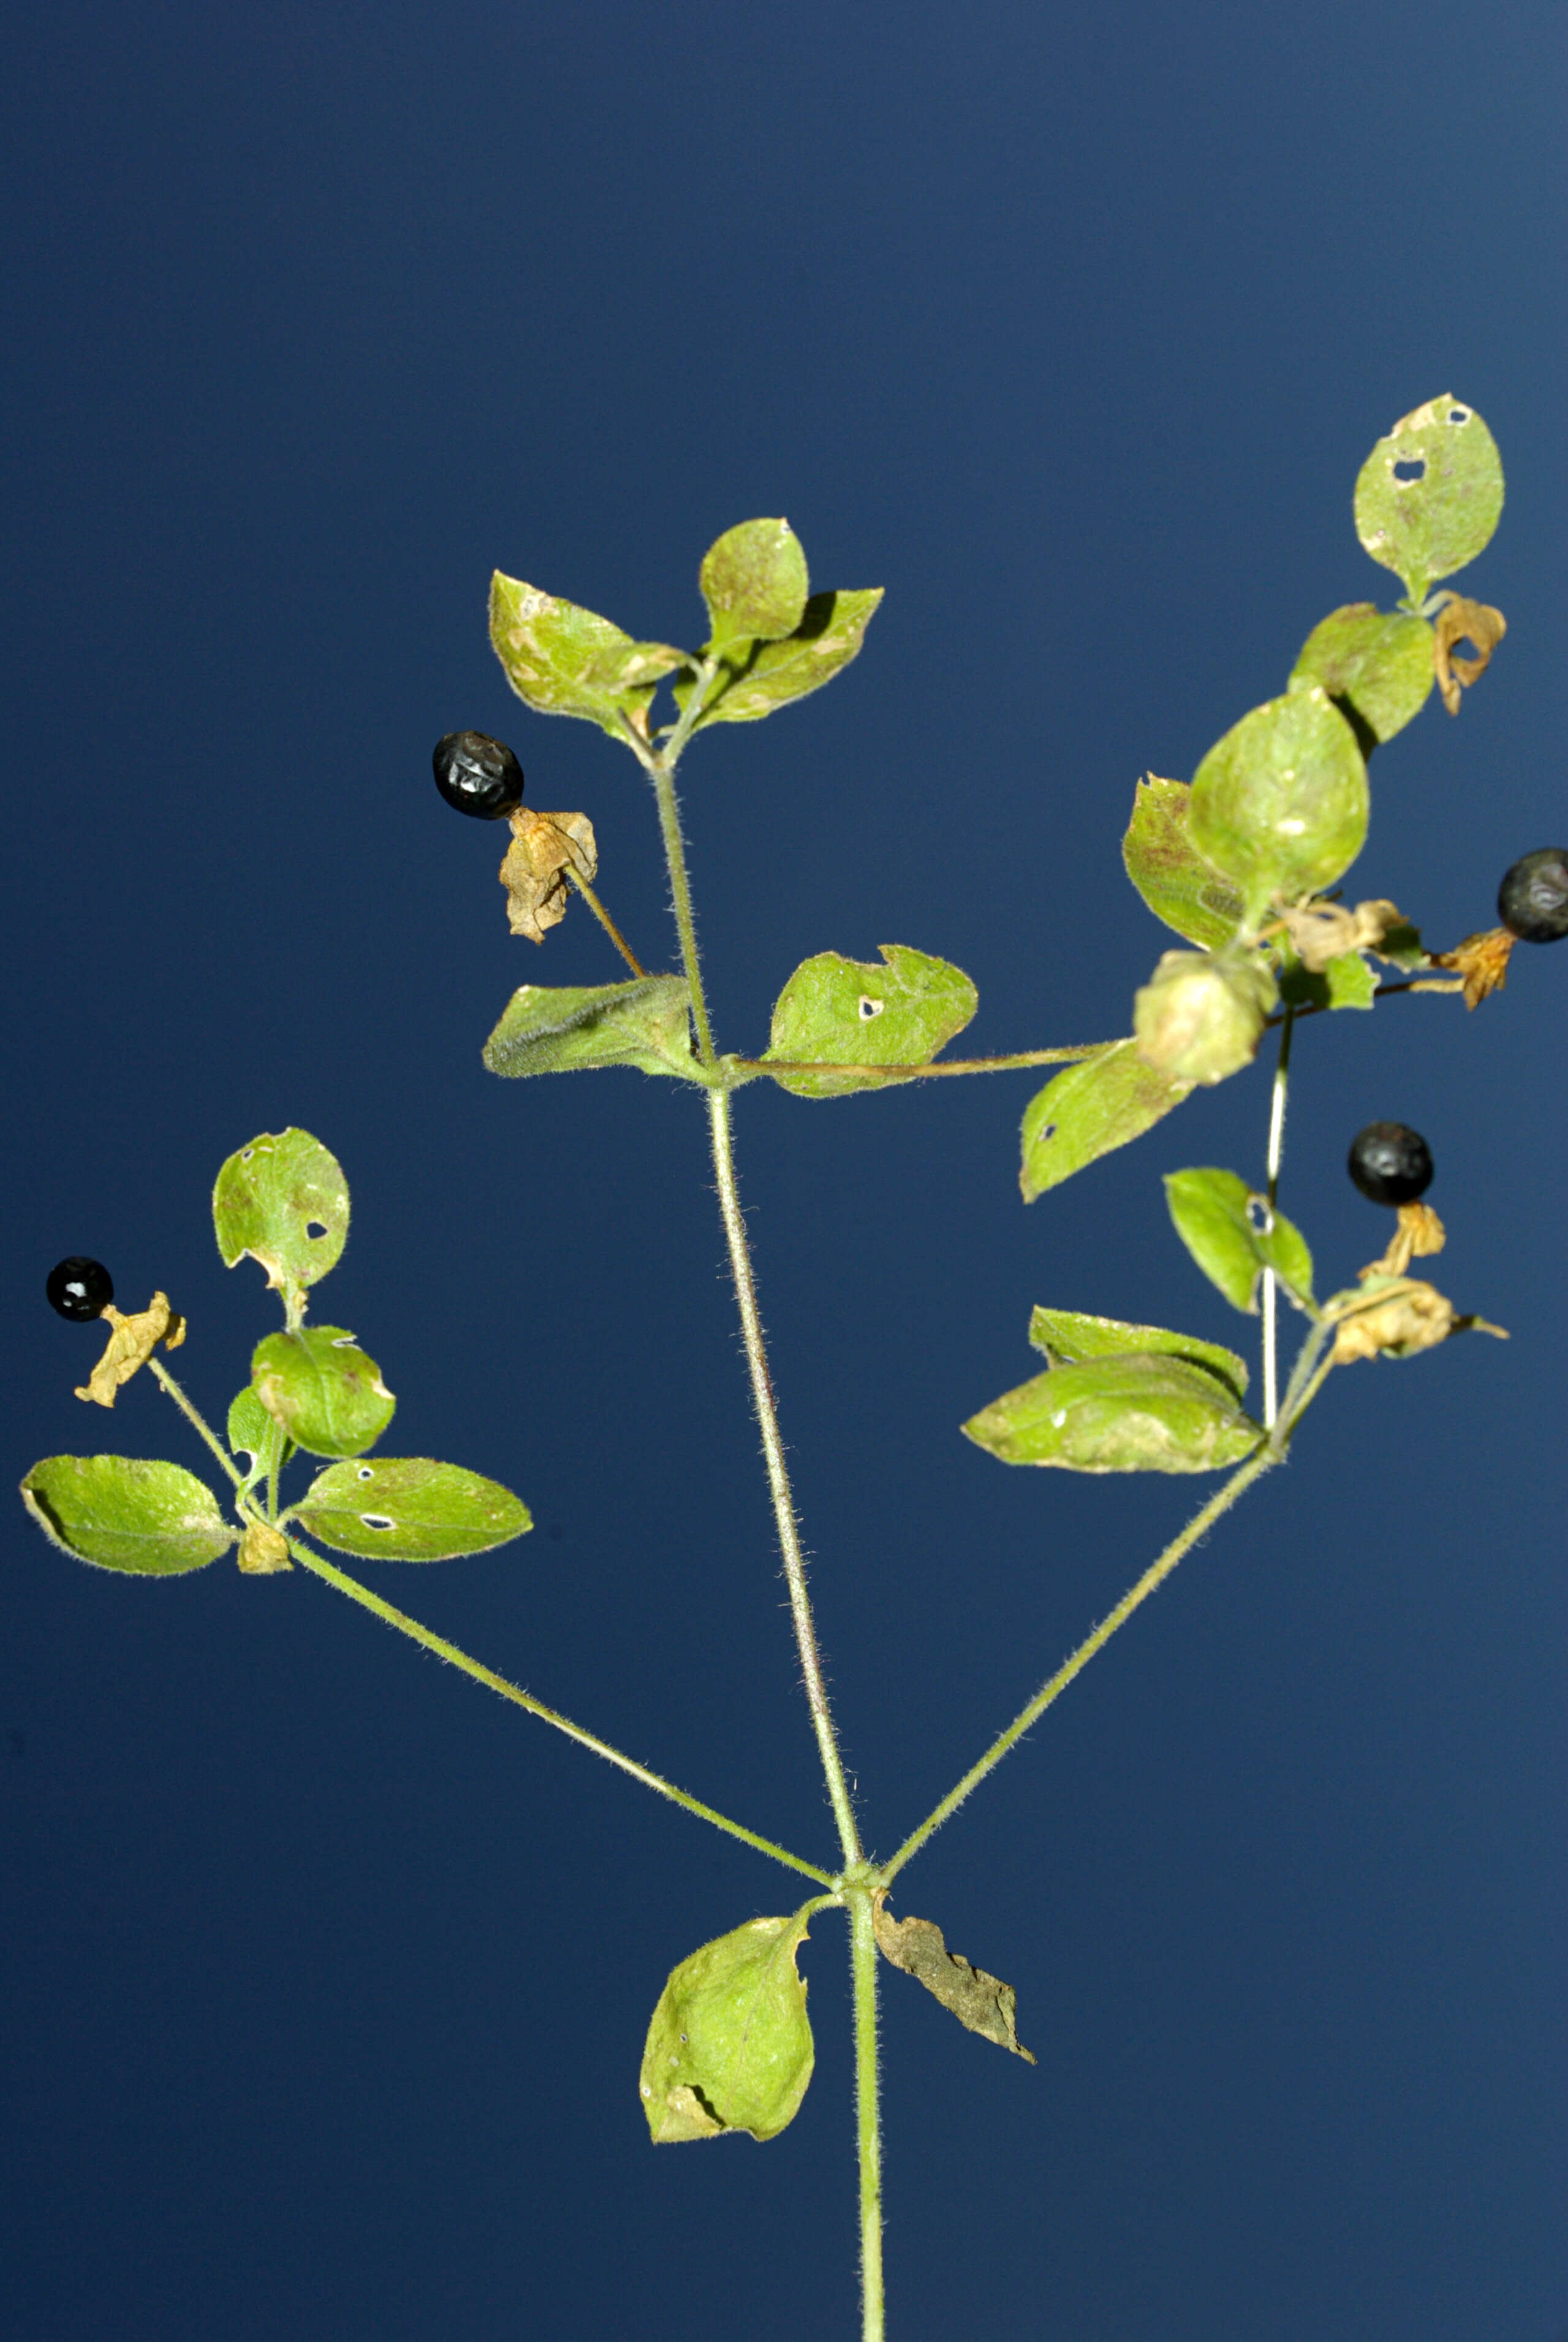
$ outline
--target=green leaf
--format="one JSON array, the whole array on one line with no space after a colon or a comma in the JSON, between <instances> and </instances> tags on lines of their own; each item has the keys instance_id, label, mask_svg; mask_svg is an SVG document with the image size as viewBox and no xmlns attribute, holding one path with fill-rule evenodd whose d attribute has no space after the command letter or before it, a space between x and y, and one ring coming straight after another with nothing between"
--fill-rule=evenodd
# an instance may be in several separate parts
<instances>
[{"instance_id":1,"label":"green leaf","mask_svg":"<svg viewBox=\"0 0 1568 2342\"><path fill-rule=\"evenodd\" d=\"M1100 1056L1072 1066L1057 1076L1028 1104L1022 1125L1023 1157L1020 1184L1026 1204L1104 1155L1133 1141L1191 1094L1192 1083L1175 1081L1146 1066L1136 1053L1136 1043L1130 1039L1115 1043Z\"/></svg>"},{"instance_id":2,"label":"green leaf","mask_svg":"<svg viewBox=\"0 0 1568 2342\"><path fill-rule=\"evenodd\" d=\"M721 660L720 671L694 728L698 731L712 723L759 720L824 686L858 655L867 625L883 597L883 588L821 593L808 598L800 623L784 640L733 643ZM696 677L689 666L673 685L677 706L684 710Z\"/></svg>"},{"instance_id":3,"label":"green leaf","mask_svg":"<svg viewBox=\"0 0 1568 2342\"><path fill-rule=\"evenodd\" d=\"M132 1574L183 1575L209 1565L235 1543L236 1532L222 1517L211 1491L191 1474L170 1463L103 1455L46 1458L33 1466L20 1486L25 1506L54 1544L93 1566Z\"/></svg>"},{"instance_id":4,"label":"green leaf","mask_svg":"<svg viewBox=\"0 0 1568 2342\"><path fill-rule=\"evenodd\" d=\"M1137 1471L1187 1473L1223 1468L1243 1459L1263 1435L1217 1376L1183 1358L1151 1355L1110 1356L1077 1365L1054 1366L998 1399L962 1426L967 1436L1005 1463L1053 1466L1095 1474Z\"/></svg>"},{"instance_id":5,"label":"green leaf","mask_svg":"<svg viewBox=\"0 0 1568 2342\"><path fill-rule=\"evenodd\" d=\"M810 586L804 551L785 519L760 519L741 524L726 532L710 547L701 565L700 584L711 619L710 654L736 642L748 645L752 638L773 640L792 635L802 622Z\"/></svg>"},{"instance_id":6,"label":"green leaf","mask_svg":"<svg viewBox=\"0 0 1568 2342\"><path fill-rule=\"evenodd\" d=\"M355 1456L372 1446L390 1423L395 1407L394 1396L383 1384L378 1367L343 1328L319 1327L281 1332L264 1338L253 1354L253 1386L261 1403L295 1446L313 1455L330 1457Z\"/></svg>"},{"instance_id":7,"label":"green leaf","mask_svg":"<svg viewBox=\"0 0 1568 2342\"><path fill-rule=\"evenodd\" d=\"M1092 1316L1036 1306L1030 1320L1029 1341L1055 1365L1074 1365L1109 1356L1157 1354L1181 1357L1216 1375L1240 1402L1247 1387L1248 1369L1244 1361L1231 1349L1164 1329Z\"/></svg>"},{"instance_id":8,"label":"green leaf","mask_svg":"<svg viewBox=\"0 0 1568 2342\"><path fill-rule=\"evenodd\" d=\"M881 946L882 965L856 963L834 952L823 953L803 963L786 983L773 1013L769 1049L762 1059L854 1066L924 1065L974 1018L978 995L969 976L953 965L903 946ZM806 1076L780 1073L774 1077L795 1096L824 1097L889 1085L886 1079L869 1073Z\"/></svg>"},{"instance_id":9,"label":"green leaf","mask_svg":"<svg viewBox=\"0 0 1568 2342\"><path fill-rule=\"evenodd\" d=\"M1281 975L1280 996L1283 1003L1296 1008L1370 1010L1373 1006L1379 980L1363 952L1353 951L1334 956L1321 973L1309 972L1293 954Z\"/></svg>"},{"instance_id":10,"label":"green leaf","mask_svg":"<svg viewBox=\"0 0 1568 2342\"><path fill-rule=\"evenodd\" d=\"M1373 604L1357 604L1334 610L1315 627L1300 651L1288 684L1292 690L1320 685L1350 723L1364 756L1400 730L1421 710L1434 681L1433 629L1425 620L1410 613L1381 614Z\"/></svg>"},{"instance_id":11,"label":"green leaf","mask_svg":"<svg viewBox=\"0 0 1568 2342\"><path fill-rule=\"evenodd\" d=\"M1263 1232L1264 1202L1239 1176L1222 1168L1185 1168L1164 1177L1171 1218L1196 1264L1235 1307L1251 1315L1257 1310L1256 1289L1263 1269L1272 1268L1291 1297L1300 1306L1312 1307L1313 1263L1309 1248L1293 1224L1276 1210L1271 1231Z\"/></svg>"},{"instance_id":12,"label":"green leaf","mask_svg":"<svg viewBox=\"0 0 1568 2342\"><path fill-rule=\"evenodd\" d=\"M496 571L493 575L490 603L490 638L514 692L536 712L575 716L597 725L624 742L628 724L646 739L648 708L660 680L685 664L690 655L663 644L638 642L605 618Z\"/></svg>"},{"instance_id":13,"label":"green leaf","mask_svg":"<svg viewBox=\"0 0 1568 2342\"><path fill-rule=\"evenodd\" d=\"M215 1228L220 1254L230 1269L248 1254L266 1270L269 1286L282 1290L292 1316L303 1308L305 1289L325 1276L341 1256L349 1224L349 1194L343 1172L335 1157L307 1132L292 1127L278 1135L264 1134L228 1158L218 1173L213 1197Z\"/></svg>"},{"instance_id":14,"label":"green leaf","mask_svg":"<svg viewBox=\"0 0 1568 2342\"><path fill-rule=\"evenodd\" d=\"M248 1468L244 1485L248 1489L286 1462L295 1450L281 1426L263 1406L253 1386L247 1386L231 1403L226 1420L226 1440L232 1455L247 1458Z\"/></svg>"},{"instance_id":15,"label":"green leaf","mask_svg":"<svg viewBox=\"0 0 1568 2342\"><path fill-rule=\"evenodd\" d=\"M703 1947L674 1969L653 2015L641 2069L640 2094L654 2143L674 2143L744 2129L759 2141L774 2137L794 2119L811 2077L815 2052L794 1956L808 1929L799 1914L792 1917L761 1917Z\"/></svg>"},{"instance_id":16,"label":"green leaf","mask_svg":"<svg viewBox=\"0 0 1568 2342\"><path fill-rule=\"evenodd\" d=\"M1354 493L1354 521L1361 542L1372 557L1401 576L1412 604L1420 605L1430 586L1476 557L1491 539L1500 517L1504 492L1500 455L1489 430L1474 411L1445 394L1406 415L1375 447L1359 474Z\"/></svg>"},{"instance_id":17,"label":"green leaf","mask_svg":"<svg viewBox=\"0 0 1568 2342\"><path fill-rule=\"evenodd\" d=\"M890 1963L915 1977L966 2028L1016 2054L1032 2065L1038 2061L1018 2040L1015 2023L1016 1993L1014 1987L970 1963L963 1955L947 1951L942 1929L934 1923L913 1916L900 1922L880 1902L874 1908L874 1928L877 1945Z\"/></svg>"},{"instance_id":18,"label":"green leaf","mask_svg":"<svg viewBox=\"0 0 1568 2342\"><path fill-rule=\"evenodd\" d=\"M1196 851L1187 834L1190 785L1150 776L1136 786L1134 812L1122 847L1128 876L1152 912L1174 931L1203 947L1218 950L1230 942L1242 920L1243 906L1239 893Z\"/></svg>"},{"instance_id":19,"label":"green leaf","mask_svg":"<svg viewBox=\"0 0 1568 2342\"><path fill-rule=\"evenodd\" d=\"M684 977L654 975L605 986L550 988L526 985L517 990L484 1046L483 1061L493 1073L512 1078L614 1066L631 1066L649 1074L694 1076L690 1037L688 985Z\"/></svg>"},{"instance_id":20,"label":"green leaf","mask_svg":"<svg viewBox=\"0 0 1568 2342\"><path fill-rule=\"evenodd\" d=\"M1187 826L1192 844L1241 888L1249 921L1258 921L1277 895L1288 902L1331 886L1353 864L1366 837L1370 798L1364 763L1350 725L1320 686L1308 686L1253 708L1206 754L1194 776Z\"/></svg>"},{"instance_id":21,"label":"green leaf","mask_svg":"<svg viewBox=\"0 0 1568 2342\"><path fill-rule=\"evenodd\" d=\"M295 1519L312 1535L334 1549L372 1558L410 1562L436 1561L494 1548L521 1536L534 1526L528 1509L503 1486L461 1467L431 1460L379 1458L375 1461L341 1462L321 1472L285 1519Z\"/></svg>"}]
</instances>

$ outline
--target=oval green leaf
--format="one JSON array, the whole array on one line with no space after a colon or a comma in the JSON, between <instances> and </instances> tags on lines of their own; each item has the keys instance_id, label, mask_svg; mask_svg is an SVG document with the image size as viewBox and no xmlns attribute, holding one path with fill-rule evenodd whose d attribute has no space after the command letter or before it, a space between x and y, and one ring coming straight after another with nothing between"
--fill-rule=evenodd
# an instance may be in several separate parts
<instances>
[{"instance_id":1,"label":"oval green leaf","mask_svg":"<svg viewBox=\"0 0 1568 2342\"><path fill-rule=\"evenodd\" d=\"M1104 1155L1133 1141L1189 1096L1193 1084L1174 1080L1144 1064L1136 1053L1136 1042L1129 1039L1115 1043L1100 1056L1066 1068L1036 1095L1025 1110L1022 1128L1023 1159L1019 1183L1026 1204Z\"/></svg>"},{"instance_id":2,"label":"oval green leaf","mask_svg":"<svg viewBox=\"0 0 1568 2342\"><path fill-rule=\"evenodd\" d=\"M825 685L858 655L866 627L883 596L883 588L822 593L809 597L798 626L781 641L733 642L723 656L719 674L707 696L694 730L713 723L759 720ZM676 705L684 710L696 677L689 666L673 683Z\"/></svg>"},{"instance_id":3,"label":"oval green leaf","mask_svg":"<svg viewBox=\"0 0 1568 2342\"><path fill-rule=\"evenodd\" d=\"M1077 1365L1054 1366L998 1399L962 1426L966 1436L1006 1464L1055 1466L1092 1474L1141 1471L1191 1473L1223 1468L1243 1460L1263 1436L1261 1428L1248 1418L1224 1384L1207 1369L1174 1356L1110 1356Z\"/></svg>"},{"instance_id":4,"label":"oval green leaf","mask_svg":"<svg viewBox=\"0 0 1568 2342\"><path fill-rule=\"evenodd\" d=\"M129 1574L184 1575L211 1564L233 1545L237 1532L225 1521L211 1491L190 1473L171 1463L105 1456L49 1457L34 1466L20 1486L25 1506L54 1544L93 1566Z\"/></svg>"},{"instance_id":5,"label":"oval green leaf","mask_svg":"<svg viewBox=\"0 0 1568 2342\"><path fill-rule=\"evenodd\" d=\"M1307 1244L1291 1221L1276 1210L1271 1229L1264 1233L1264 1200L1237 1175L1220 1167L1183 1168L1164 1177L1168 1206L1176 1230L1199 1267L1238 1310L1255 1315L1257 1286L1263 1268L1272 1268L1292 1299L1299 1306L1312 1309L1313 1261Z\"/></svg>"},{"instance_id":6,"label":"oval green leaf","mask_svg":"<svg viewBox=\"0 0 1568 2342\"><path fill-rule=\"evenodd\" d=\"M505 1486L461 1467L427 1459L384 1459L341 1462L319 1474L299 1503L285 1516L331 1548L365 1557L408 1562L432 1562L491 1549L521 1536L534 1526L528 1510Z\"/></svg>"},{"instance_id":7,"label":"oval green leaf","mask_svg":"<svg viewBox=\"0 0 1568 2342\"><path fill-rule=\"evenodd\" d=\"M292 1306L302 1304L304 1290L325 1276L341 1256L349 1225L349 1194L342 1168L334 1156L307 1132L292 1127L280 1134L263 1134L225 1160L216 1178L213 1198L215 1229L220 1254L230 1269L248 1255L264 1266L271 1287L283 1290Z\"/></svg>"},{"instance_id":8,"label":"oval green leaf","mask_svg":"<svg viewBox=\"0 0 1568 2342\"><path fill-rule=\"evenodd\" d=\"M794 2119L811 2077L815 2052L805 2007L805 1985L795 1967L796 1950L808 1933L803 1917L760 1917L695 1951L672 1972L650 2023L640 2077L640 2096L654 2143L675 2143L743 2129L760 2141L774 2137Z\"/></svg>"},{"instance_id":9,"label":"oval green leaf","mask_svg":"<svg viewBox=\"0 0 1568 2342\"><path fill-rule=\"evenodd\" d=\"M484 1046L484 1063L494 1074L512 1077L627 1065L649 1074L694 1076L690 1036L688 985L684 977L654 975L619 984L589 987L520 986Z\"/></svg>"},{"instance_id":10,"label":"oval green leaf","mask_svg":"<svg viewBox=\"0 0 1568 2342\"><path fill-rule=\"evenodd\" d=\"M1434 682L1433 628L1426 621L1410 613L1383 614L1369 603L1335 609L1315 627L1301 649L1288 682L1292 690L1320 685L1350 724L1364 756L1407 725L1423 707Z\"/></svg>"},{"instance_id":11,"label":"oval green leaf","mask_svg":"<svg viewBox=\"0 0 1568 2342\"><path fill-rule=\"evenodd\" d=\"M1429 587L1477 556L1496 531L1505 489L1499 451L1487 427L1473 408L1445 394L1406 415L1374 448L1357 478L1353 502L1356 532L1370 555L1402 578L1412 604L1421 604Z\"/></svg>"},{"instance_id":12,"label":"oval green leaf","mask_svg":"<svg viewBox=\"0 0 1568 2342\"><path fill-rule=\"evenodd\" d=\"M1187 829L1194 846L1241 889L1248 919L1256 923L1277 896L1288 902L1331 886L1353 862L1366 838L1370 804L1365 766L1351 726L1320 686L1308 686L1253 709L1206 754L1193 779Z\"/></svg>"},{"instance_id":13,"label":"oval green leaf","mask_svg":"<svg viewBox=\"0 0 1568 2342\"><path fill-rule=\"evenodd\" d=\"M905 946L881 946L882 965L856 963L834 952L823 953L801 965L787 982L773 1012L769 1049L761 1061L822 1062L836 1066L923 1066L972 1020L979 1001L973 981L957 966ZM778 1084L796 1096L824 1097L889 1085L889 1077L835 1071L824 1075L776 1074Z\"/></svg>"},{"instance_id":14,"label":"oval green leaf","mask_svg":"<svg viewBox=\"0 0 1568 2342\"><path fill-rule=\"evenodd\" d=\"M382 1381L378 1367L343 1328L317 1327L282 1332L265 1337L253 1354L253 1386L262 1406L296 1446L310 1454L328 1457L355 1457L372 1446L392 1421L395 1399Z\"/></svg>"},{"instance_id":15,"label":"oval green leaf","mask_svg":"<svg viewBox=\"0 0 1568 2342\"><path fill-rule=\"evenodd\" d=\"M792 635L802 621L810 588L804 553L786 520L766 518L743 523L726 532L710 547L701 565L700 585L711 618L710 653L754 638L774 640Z\"/></svg>"},{"instance_id":16,"label":"oval green leaf","mask_svg":"<svg viewBox=\"0 0 1568 2342\"><path fill-rule=\"evenodd\" d=\"M600 616L496 571L493 575L490 601L490 638L514 691L535 712L573 716L596 723L613 736L625 742L628 725L646 738L647 711L660 679L683 666L690 655L663 644L639 642Z\"/></svg>"},{"instance_id":17,"label":"oval green leaf","mask_svg":"<svg viewBox=\"0 0 1568 2342\"><path fill-rule=\"evenodd\" d=\"M1245 1394L1249 1372L1245 1362L1229 1348L1162 1328L1037 1306L1030 1316L1029 1341L1055 1365L1078 1364L1108 1356L1145 1354L1175 1356L1207 1369L1226 1385L1239 1402Z\"/></svg>"},{"instance_id":18,"label":"oval green leaf","mask_svg":"<svg viewBox=\"0 0 1568 2342\"><path fill-rule=\"evenodd\" d=\"M1187 833L1191 785L1150 776L1137 784L1132 818L1123 842L1124 864L1134 885L1155 916L1186 939L1211 950L1220 950L1233 938L1243 914L1240 893L1197 852Z\"/></svg>"}]
</instances>

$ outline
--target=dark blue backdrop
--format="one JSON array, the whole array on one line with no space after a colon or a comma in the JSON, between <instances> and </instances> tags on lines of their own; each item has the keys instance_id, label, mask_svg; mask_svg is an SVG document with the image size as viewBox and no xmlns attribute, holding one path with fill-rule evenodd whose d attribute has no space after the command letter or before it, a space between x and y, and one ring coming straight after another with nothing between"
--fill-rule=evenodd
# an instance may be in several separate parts
<instances>
[{"instance_id":1,"label":"dark blue backdrop","mask_svg":"<svg viewBox=\"0 0 1568 2342\"><path fill-rule=\"evenodd\" d=\"M498 563L634 631L689 640L696 563L723 527L787 513L822 584L888 589L857 666L802 707L698 741L684 770L696 889L723 1045L757 1047L788 972L808 953L904 941L957 961L980 988L975 1049L1124 1030L1134 986L1167 941L1122 879L1117 844L1140 771L1180 774L1247 707L1281 688L1309 626L1334 604L1396 593L1349 523L1355 469L1419 400L1453 390L1502 444L1510 501L1471 584L1510 619L1506 644L1452 723L1435 705L1380 757L1358 895L1389 893L1440 940L1486 924L1503 868L1563 834L1561 564L1564 512L1561 10L274 5L256 13L61 1L30 24L1 101L13 245L5 441L12 888L4 936L15 1198L3 1262L13 1478L36 1456L97 1445L201 1463L145 1376L90 1423L73 1398L91 1337L50 1317L42 1279L66 1252L101 1255L124 1297L165 1286L192 1321L177 1366L219 1415L275 1316L249 1265L230 1276L211 1241L207 1196L226 1152L266 1127L315 1130L343 1159L355 1224L327 1309L381 1359L400 1400L394 1450L449 1456L512 1483L538 1531L490 1557L380 1573L393 1597L644 1758L805 1852L832 1857L798 1687L703 1146L700 1103L614 1072L514 1086L477 1056L509 990L614 976L580 907L543 954L506 936L493 833L451 820L429 786L430 744L454 726L510 736L537 805L585 808L598 826L604 893L645 957L668 960L646 786L608 741L528 717L489 653L485 582ZM1376 1245L1341 1166L1349 1136L1377 1115L1428 1134L1439 1160L1443 1285L1513 1330L1341 1378L1273 1477L1125 1634L909 1876L904 1906L1016 1984L1034 2072L961 2034L912 1984L887 1973L892 2332L914 2341L1023 2332L1052 2342L1556 2342L1567 2324L1561 1234L1565 953L1521 954L1509 991L1470 1018L1432 1000L1302 1030L1284 1199L1342 1282ZM5 1540L0 1827L6 1870L1 2037L6 2328L19 2342L853 2332L847 1990L839 1920L821 1917L807 1950L818 2078L776 2144L650 2149L634 2084L644 2026L668 1967L758 1911L789 1907L783 1874L660 1805L296 1575L144 1585L79 1568L13 1512ZM1178 1164L1261 1160L1261 1072L1194 1101L1142 1145L1030 1209L1015 1191L1020 1075L819 1106L749 1090L736 1106L745 1191L835 1696L871 1841L886 1851L1183 1518L1200 1486L1005 1472L954 1427L1031 1369L1027 1312L1037 1300L1234 1335L1237 1324L1175 1244L1158 1174Z\"/></svg>"}]
</instances>

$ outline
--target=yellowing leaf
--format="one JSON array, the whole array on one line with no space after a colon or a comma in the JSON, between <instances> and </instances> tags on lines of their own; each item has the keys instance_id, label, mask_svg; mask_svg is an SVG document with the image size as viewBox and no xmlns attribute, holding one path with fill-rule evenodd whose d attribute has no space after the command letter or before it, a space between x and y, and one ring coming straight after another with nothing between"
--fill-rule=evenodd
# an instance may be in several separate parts
<instances>
[{"instance_id":1,"label":"yellowing leaf","mask_svg":"<svg viewBox=\"0 0 1568 2342\"><path fill-rule=\"evenodd\" d=\"M806 1919L798 1912L792 1917L761 1917L699 1948L672 1972L650 2023L640 2078L640 2096L654 2143L675 2143L744 2129L760 2141L774 2137L794 2117L811 2077L815 2054L795 1954L807 1931Z\"/></svg>"},{"instance_id":2,"label":"yellowing leaf","mask_svg":"<svg viewBox=\"0 0 1568 2342\"><path fill-rule=\"evenodd\" d=\"M167 1350L179 1346L185 1337L185 1321L171 1309L166 1296L159 1291L154 1295L146 1311L125 1316L109 1304L100 1314L113 1328L104 1355L90 1375L88 1385L75 1391L79 1399L113 1408L115 1393L145 1365L161 1340Z\"/></svg>"}]
</instances>

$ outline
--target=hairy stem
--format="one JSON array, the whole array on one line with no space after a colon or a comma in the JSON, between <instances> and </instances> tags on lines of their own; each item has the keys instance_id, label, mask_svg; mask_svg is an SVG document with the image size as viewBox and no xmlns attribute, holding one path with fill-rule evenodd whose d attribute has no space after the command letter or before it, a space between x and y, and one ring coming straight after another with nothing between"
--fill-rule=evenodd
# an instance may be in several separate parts
<instances>
[{"instance_id":1,"label":"hairy stem","mask_svg":"<svg viewBox=\"0 0 1568 2342\"><path fill-rule=\"evenodd\" d=\"M644 976L647 973L637 959L592 886L574 869L569 868L567 873L570 882L583 897L616 949L636 977Z\"/></svg>"},{"instance_id":2,"label":"hairy stem","mask_svg":"<svg viewBox=\"0 0 1568 2342\"><path fill-rule=\"evenodd\" d=\"M1272 1233L1281 1169L1291 1047L1293 1027L1293 1012L1287 1007L1283 1016L1278 1057L1272 1091L1266 1163L1267 1229ZM1265 1428L1273 1429L1277 1415L1277 1362L1278 1280L1273 1269L1264 1269L1261 1296L1263 1325L1263 1369Z\"/></svg>"},{"instance_id":3,"label":"hairy stem","mask_svg":"<svg viewBox=\"0 0 1568 2342\"><path fill-rule=\"evenodd\" d=\"M211 1451L232 1485L237 1488L244 1485L244 1476L238 1470L225 1447L204 1419L175 1380L156 1356L149 1356L146 1363L155 1377L187 1419Z\"/></svg>"},{"instance_id":4,"label":"hairy stem","mask_svg":"<svg viewBox=\"0 0 1568 2342\"><path fill-rule=\"evenodd\" d=\"M863 2342L884 2342L884 2326L877 2008L878 1953L874 1937L871 1895L863 1889L849 1896L855 2056L855 2086L860 2195L861 2265L863 2306Z\"/></svg>"},{"instance_id":5,"label":"hairy stem","mask_svg":"<svg viewBox=\"0 0 1568 2342\"><path fill-rule=\"evenodd\" d=\"M1273 1438L1264 1441L1175 1537L1104 1619L1047 1682L879 1872L885 1886L924 1846L1144 1601L1158 1589L1185 1555L1258 1478L1282 1458L1283 1448Z\"/></svg>"},{"instance_id":6,"label":"hairy stem","mask_svg":"<svg viewBox=\"0 0 1568 2342\"><path fill-rule=\"evenodd\" d=\"M695 928L673 769L666 756L657 756L648 765L654 783L671 888L672 900L689 988L701 1061L709 1069L715 1065L715 1054L701 974Z\"/></svg>"},{"instance_id":7,"label":"hairy stem","mask_svg":"<svg viewBox=\"0 0 1568 2342\"><path fill-rule=\"evenodd\" d=\"M831 1888L834 1883L831 1875L712 1808L529 1695L387 1602L291 1536L287 1537L289 1551L297 1563L424 1647L683 1808L779 1863Z\"/></svg>"},{"instance_id":8,"label":"hairy stem","mask_svg":"<svg viewBox=\"0 0 1568 2342\"><path fill-rule=\"evenodd\" d=\"M778 1424L744 1225L735 1179L728 1096L723 1090L708 1091L714 1163L746 1354L808 1705L846 1863L861 1860L862 1850L824 1679L783 1440Z\"/></svg>"}]
</instances>

